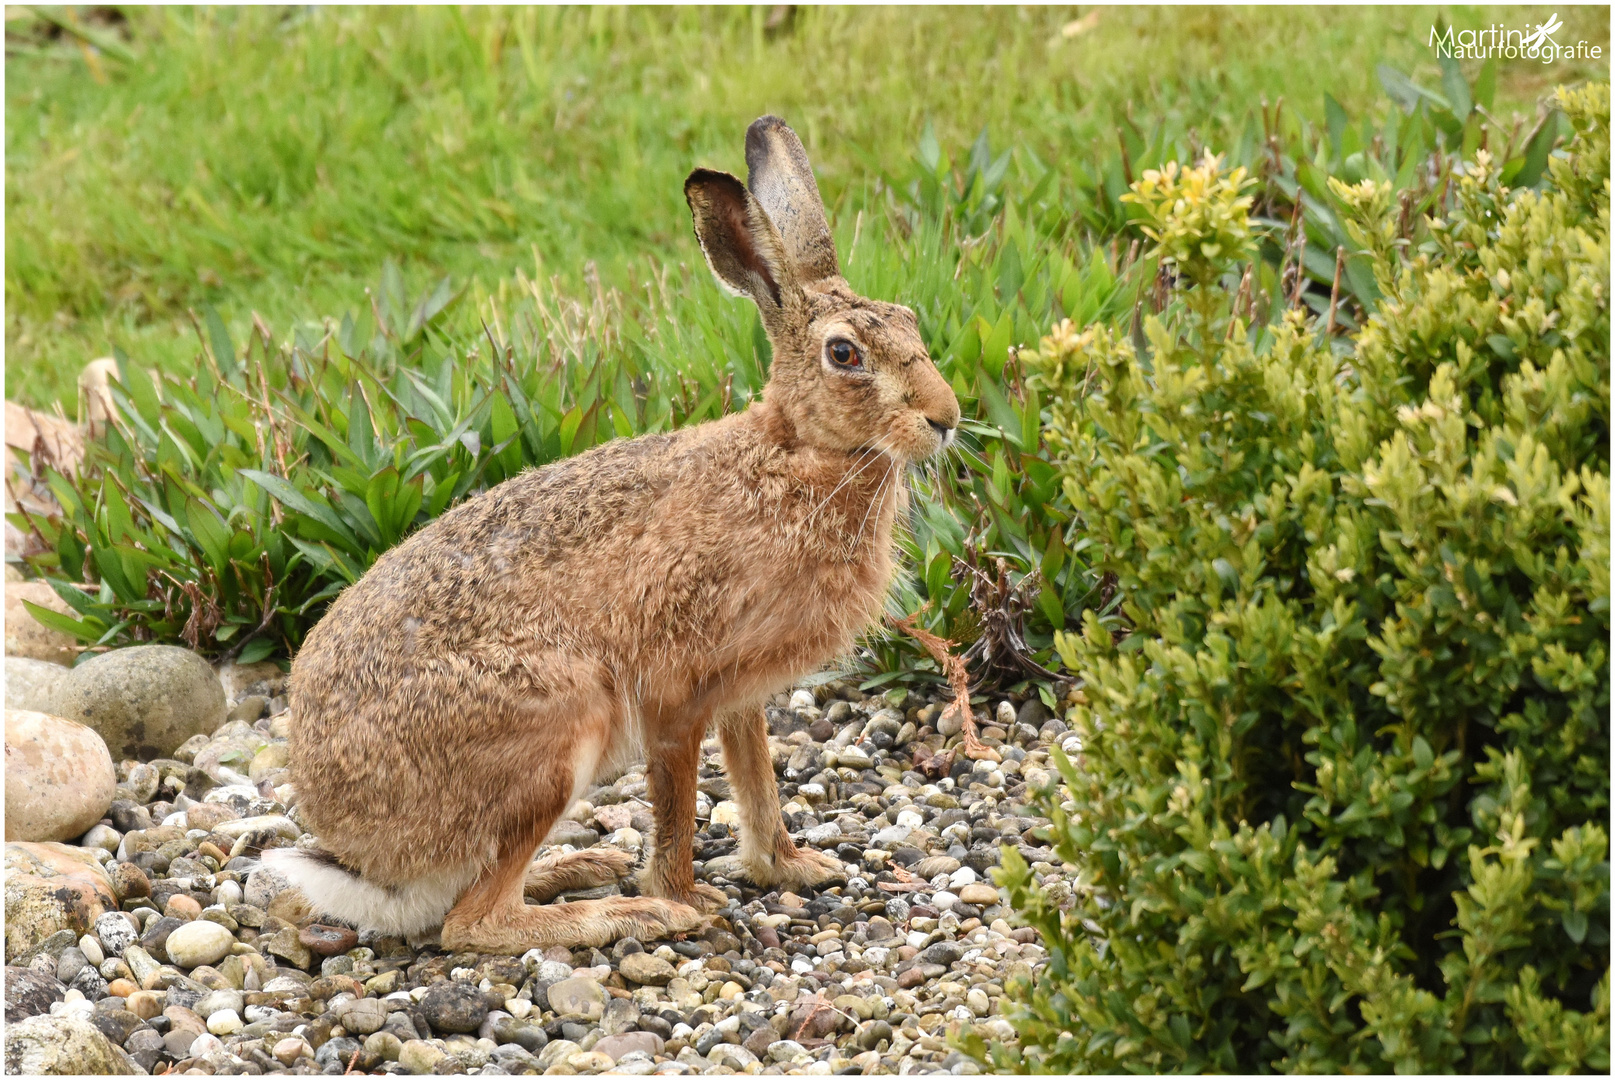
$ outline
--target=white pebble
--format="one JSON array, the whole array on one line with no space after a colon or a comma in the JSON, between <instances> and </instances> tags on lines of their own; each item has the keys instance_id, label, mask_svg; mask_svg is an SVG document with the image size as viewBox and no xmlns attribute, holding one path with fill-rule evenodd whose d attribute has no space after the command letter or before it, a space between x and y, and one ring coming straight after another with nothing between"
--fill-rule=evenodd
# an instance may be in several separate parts
<instances>
[{"instance_id":1,"label":"white pebble","mask_svg":"<svg viewBox=\"0 0 1615 1080\"><path fill-rule=\"evenodd\" d=\"M80 997L77 1001L64 1001L52 1003L49 1010L51 1015L67 1017L72 1019L87 1020L94 1014L94 1004ZM69 989L69 993L75 992Z\"/></svg>"},{"instance_id":2,"label":"white pebble","mask_svg":"<svg viewBox=\"0 0 1615 1080\"><path fill-rule=\"evenodd\" d=\"M87 934L80 938L78 946L88 962L97 968L103 963L106 958L100 944L93 936Z\"/></svg>"},{"instance_id":3,"label":"white pebble","mask_svg":"<svg viewBox=\"0 0 1615 1080\"><path fill-rule=\"evenodd\" d=\"M191 1043L188 1053L192 1058L200 1058L212 1053L224 1050L223 1044L218 1038L211 1034L203 1034Z\"/></svg>"},{"instance_id":4,"label":"white pebble","mask_svg":"<svg viewBox=\"0 0 1615 1080\"><path fill-rule=\"evenodd\" d=\"M793 709L812 707L816 705L814 694L808 689L798 689L790 695L789 706Z\"/></svg>"},{"instance_id":5,"label":"white pebble","mask_svg":"<svg viewBox=\"0 0 1615 1080\"><path fill-rule=\"evenodd\" d=\"M207 1026L210 1033L221 1037L233 1034L241 1030L244 1026L243 1022L238 1014L232 1009L224 1009L212 1013L207 1019Z\"/></svg>"}]
</instances>

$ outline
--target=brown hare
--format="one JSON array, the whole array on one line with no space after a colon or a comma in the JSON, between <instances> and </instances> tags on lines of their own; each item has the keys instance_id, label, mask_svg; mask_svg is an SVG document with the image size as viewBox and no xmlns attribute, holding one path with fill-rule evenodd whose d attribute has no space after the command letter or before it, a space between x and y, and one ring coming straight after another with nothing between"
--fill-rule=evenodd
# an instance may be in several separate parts
<instances>
[{"instance_id":1,"label":"brown hare","mask_svg":"<svg viewBox=\"0 0 1615 1080\"><path fill-rule=\"evenodd\" d=\"M796 847L782 824L762 701L845 651L880 612L893 569L893 524L906 499L903 467L948 445L961 416L955 395L929 358L910 309L857 296L842 278L814 176L799 138L779 118L763 116L746 133L749 187L728 173L697 168L684 183L697 238L719 282L755 301L774 351L765 393L744 412L675 432L616 441L511 479L453 509L381 557L310 633L291 672L291 774L320 848L267 853L317 911L367 929L416 934L441 925L444 948L508 953L553 945L601 945L627 934L650 938L697 928L726 898L693 878L692 847L700 743L715 723L740 817L740 858L757 884L815 885L845 874L836 859ZM653 851L640 880L642 895L551 905L524 902L622 878L632 861L619 851L589 850L534 862L535 851L580 792L643 756L655 820Z\"/></svg>"}]
</instances>

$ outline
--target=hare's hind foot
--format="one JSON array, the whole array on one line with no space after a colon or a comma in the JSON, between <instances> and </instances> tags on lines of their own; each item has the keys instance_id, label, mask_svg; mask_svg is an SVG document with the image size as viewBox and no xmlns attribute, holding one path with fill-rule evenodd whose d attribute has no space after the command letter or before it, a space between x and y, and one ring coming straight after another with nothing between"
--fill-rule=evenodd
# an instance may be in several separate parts
<instances>
[{"instance_id":1,"label":"hare's hind foot","mask_svg":"<svg viewBox=\"0 0 1615 1080\"><path fill-rule=\"evenodd\" d=\"M799 848L792 845L783 849L777 848L765 857L756 853L744 863L748 877L758 886L781 886L790 888L816 886L847 880L847 872L843 862L831 855L811 849Z\"/></svg>"},{"instance_id":2,"label":"hare's hind foot","mask_svg":"<svg viewBox=\"0 0 1615 1080\"><path fill-rule=\"evenodd\" d=\"M623 897L554 905L532 905L496 910L473 922L456 910L445 921L441 937L443 949L505 955L518 955L530 949L561 945L569 948L606 946L625 936L651 941L702 928L709 919L691 907L657 898L644 897L630 898Z\"/></svg>"},{"instance_id":3,"label":"hare's hind foot","mask_svg":"<svg viewBox=\"0 0 1615 1080\"><path fill-rule=\"evenodd\" d=\"M528 900L545 902L566 891L614 884L626 878L631 872L636 860L630 853L608 848L582 850L568 854L560 853L541 856L527 868L523 892Z\"/></svg>"}]
</instances>

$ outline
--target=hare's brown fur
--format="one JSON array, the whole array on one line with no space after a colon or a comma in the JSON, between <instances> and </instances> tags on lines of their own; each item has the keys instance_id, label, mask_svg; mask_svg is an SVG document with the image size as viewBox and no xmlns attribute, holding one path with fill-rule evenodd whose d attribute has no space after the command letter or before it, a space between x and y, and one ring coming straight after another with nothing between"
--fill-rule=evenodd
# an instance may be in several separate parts
<instances>
[{"instance_id":1,"label":"hare's brown fur","mask_svg":"<svg viewBox=\"0 0 1615 1080\"><path fill-rule=\"evenodd\" d=\"M728 175L697 170L686 187L704 250L721 280L756 299L775 350L765 395L744 412L673 433L619 441L512 479L455 508L380 558L312 630L292 670L292 768L302 808L337 871L368 887L367 900L327 914L400 930L444 915L444 946L511 950L691 929L720 896L692 880L691 849L700 742L715 719L742 820L742 859L759 883L816 884L841 871L834 859L795 849L782 824L761 709L763 698L846 650L880 611L892 572L893 523L905 500L902 465L943 445L959 419L956 398L929 359L908 309L858 297L838 275L819 197L798 142L782 123L766 117L747 134L752 193ZM522 901L626 870L591 852L530 868L535 849L585 786L643 756L657 825L642 897L533 908ZM311 867L284 861L289 874L327 907L341 906L342 889L320 888ZM844 371L828 351L836 341L852 342L861 365ZM407 915L375 913L413 888L423 898Z\"/></svg>"}]
</instances>

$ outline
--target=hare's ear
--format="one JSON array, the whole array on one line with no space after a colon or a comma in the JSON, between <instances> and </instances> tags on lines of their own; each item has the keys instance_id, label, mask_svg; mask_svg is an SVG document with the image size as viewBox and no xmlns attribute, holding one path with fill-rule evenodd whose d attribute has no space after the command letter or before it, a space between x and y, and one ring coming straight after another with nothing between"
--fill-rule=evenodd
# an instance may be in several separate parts
<instances>
[{"instance_id":1,"label":"hare's ear","mask_svg":"<svg viewBox=\"0 0 1615 1080\"><path fill-rule=\"evenodd\" d=\"M817 184L803 145L793 130L778 117L767 115L753 122L747 130L746 149L749 188L779 230L799 280L806 283L840 275L837 257Z\"/></svg>"},{"instance_id":2,"label":"hare's ear","mask_svg":"<svg viewBox=\"0 0 1615 1080\"><path fill-rule=\"evenodd\" d=\"M720 282L735 293L751 297L766 315L783 310L786 291L794 287L794 279L784 241L764 210L733 174L696 168L685 181L685 193L694 221L695 231L709 265Z\"/></svg>"}]
</instances>

